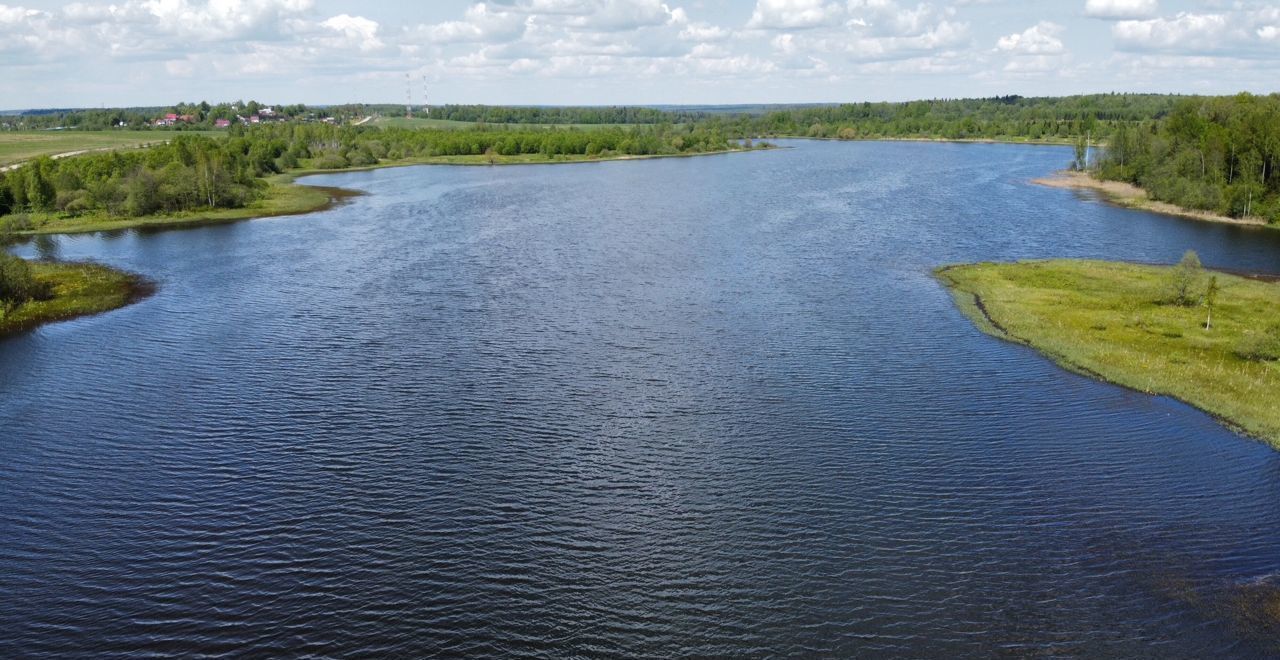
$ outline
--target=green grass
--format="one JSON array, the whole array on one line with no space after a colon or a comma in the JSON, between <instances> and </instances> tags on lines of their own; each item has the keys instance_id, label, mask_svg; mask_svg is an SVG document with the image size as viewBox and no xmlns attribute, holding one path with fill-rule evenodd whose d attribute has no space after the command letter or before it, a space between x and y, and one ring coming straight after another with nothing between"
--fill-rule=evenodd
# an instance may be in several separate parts
<instances>
[{"instance_id":1,"label":"green grass","mask_svg":"<svg viewBox=\"0 0 1280 660\"><path fill-rule=\"evenodd\" d=\"M47 300L29 302L6 314L0 314L0 337L27 330L45 324L112 310L126 305L147 293L147 285L138 276L97 264L72 262L31 262L33 275L51 288L52 297Z\"/></svg>"},{"instance_id":2,"label":"green grass","mask_svg":"<svg viewBox=\"0 0 1280 660\"><path fill-rule=\"evenodd\" d=\"M170 131L84 131L66 130L62 131L26 131L0 132L0 167L14 164L44 155L52 155L84 150L100 150L137 147L145 144L163 142L178 134Z\"/></svg>"},{"instance_id":3,"label":"green grass","mask_svg":"<svg viewBox=\"0 0 1280 660\"><path fill-rule=\"evenodd\" d=\"M1211 413L1234 427L1280 447L1280 408L1275 399L1280 387L1280 331L1280 285L1216 272L1202 274L1201 288L1212 273L1222 288L1213 312L1213 329L1205 330L1206 307L1182 307L1169 303L1171 268L1099 261L1054 260L1013 263L986 263L945 267L937 271L938 278L950 287L958 306L985 332L1035 348L1065 367L1140 391L1173 397Z\"/></svg>"}]
</instances>

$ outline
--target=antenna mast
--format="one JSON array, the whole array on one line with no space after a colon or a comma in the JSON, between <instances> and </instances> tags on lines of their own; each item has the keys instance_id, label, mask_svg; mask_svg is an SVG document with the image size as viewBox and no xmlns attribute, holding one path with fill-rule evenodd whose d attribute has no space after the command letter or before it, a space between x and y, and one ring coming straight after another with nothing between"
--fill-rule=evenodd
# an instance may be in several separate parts
<instances>
[{"instance_id":1,"label":"antenna mast","mask_svg":"<svg viewBox=\"0 0 1280 660\"><path fill-rule=\"evenodd\" d=\"M406 73L406 104L405 108L406 112L406 119L412 119L412 91L411 87L412 83L410 73Z\"/></svg>"}]
</instances>

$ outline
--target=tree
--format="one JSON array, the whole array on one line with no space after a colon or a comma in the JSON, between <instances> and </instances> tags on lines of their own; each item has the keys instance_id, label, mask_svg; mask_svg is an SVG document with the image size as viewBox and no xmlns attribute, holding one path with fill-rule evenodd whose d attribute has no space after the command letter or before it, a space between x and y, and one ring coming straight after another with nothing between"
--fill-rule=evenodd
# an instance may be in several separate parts
<instances>
[{"instance_id":1,"label":"tree","mask_svg":"<svg viewBox=\"0 0 1280 660\"><path fill-rule=\"evenodd\" d=\"M1084 136L1078 136L1074 143L1074 159L1072 165L1072 169L1076 171L1084 171L1087 167L1088 144Z\"/></svg>"},{"instance_id":2,"label":"tree","mask_svg":"<svg viewBox=\"0 0 1280 660\"><path fill-rule=\"evenodd\" d=\"M1202 265L1195 251L1187 250L1177 265L1172 268L1169 284L1174 304L1182 306L1193 306L1197 301L1195 294L1196 285L1202 274Z\"/></svg>"},{"instance_id":3,"label":"tree","mask_svg":"<svg viewBox=\"0 0 1280 660\"><path fill-rule=\"evenodd\" d=\"M0 318L6 316L18 307L29 301L43 296L46 292L42 284L37 281L31 271L29 264L23 259L0 251Z\"/></svg>"},{"instance_id":4,"label":"tree","mask_svg":"<svg viewBox=\"0 0 1280 660\"><path fill-rule=\"evenodd\" d=\"M1204 303L1207 309L1207 313L1205 329L1209 331L1212 327L1212 316L1213 308L1216 303L1220 288L1216 276L1211 276L1204 296Z\"/></svg>"}]
</instances>

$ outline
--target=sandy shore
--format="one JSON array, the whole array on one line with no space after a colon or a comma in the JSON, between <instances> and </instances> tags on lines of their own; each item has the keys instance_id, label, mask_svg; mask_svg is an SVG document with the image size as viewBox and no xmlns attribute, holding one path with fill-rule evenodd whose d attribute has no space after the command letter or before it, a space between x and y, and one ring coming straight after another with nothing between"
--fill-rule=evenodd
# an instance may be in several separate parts
<instances>
[{"instance_id":1,"label":"sandy shore","mask_svg":"<svg viewBox=\"0 0 1280 660\"><path fill-rule=\"evenodd\" d=\"M1122 206L1164 214L1206 221L1248 226L1266 226L1267 222L1261 217L1234 218L1209 212L1189 209L1163 202L1150 199L1145 190L1133 185L1123 182L1099 180L1084 172L1062 171L1048 177L1033 179L1032 183L1057 188L1092 190L1099 193L1108 201Z\"/></svg>"}]
</instances>

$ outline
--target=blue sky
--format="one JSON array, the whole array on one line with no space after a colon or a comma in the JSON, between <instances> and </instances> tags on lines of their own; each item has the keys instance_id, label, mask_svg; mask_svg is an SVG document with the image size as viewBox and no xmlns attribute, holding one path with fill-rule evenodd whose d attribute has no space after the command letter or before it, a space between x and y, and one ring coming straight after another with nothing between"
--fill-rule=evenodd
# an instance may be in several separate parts
<instances>
[{"instance_id":1,"label":"blue sky","mask_svg":"<svg viewBox=\"0 0 1280 660\"><path fill-rule=\"evenodd\" d=\"M1020 94L1053 95L1107 91L1219 93L1280 91L1280 0L680 0L450 0L426 3L331 0L17 0L23 4L0 4L0 108L167 104L179 100L257 99L277 103L404 102L406 73L412 75L415 104L421 101L424 77L433 103L547 104L678 104L855 101Z\"/></svg>"}]
</instances>

